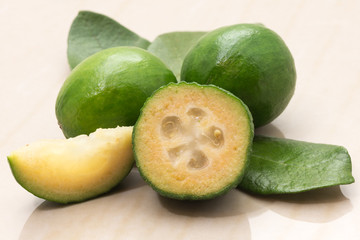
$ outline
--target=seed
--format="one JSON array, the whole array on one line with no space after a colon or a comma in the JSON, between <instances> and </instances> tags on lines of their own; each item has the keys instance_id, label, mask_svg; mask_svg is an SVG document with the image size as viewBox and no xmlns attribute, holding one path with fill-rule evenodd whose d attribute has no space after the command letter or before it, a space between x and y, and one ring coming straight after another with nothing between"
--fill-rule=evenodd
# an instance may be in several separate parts
<instances>
[{"instance_id":1,"label":"seed","mask_svg":"<svg viewBox=\"0 0 360 240\"><path fill-rule=\"evenodd\" d=\"M186 113L190 116L197 121L199 121L204 117L206 116L206 112L199 108L192 108Z\"/></svg>"},{"instance_id":2,"label":"seed","mask_svg":"<svg viewBox=\"0 0 360 240\"><path fill-rule=\"evenodd\" d=\"M172 148L168 150L169 157L172 162L175 163L182 154L187 149L187 145L185 144L181 144L183 145L180 145L176 147Z\"/></svg>"},{"instance_id":3,"label":"seed","mask_svg":"<svg viewBox=\"0 0 360 240\"><path fill-rule=\"evenodd\" d=\"M188 163L188 168L194 169L198 169L196 170L206 167L209 163L209 161L207 157L202 151L198 150L194 150L191 158L190 159Z\"/></svg>"},{"instance_id":4,"label":"seed","mask_svg":"<svg viewBox=\"0 0 360 240\"><path fill-rule=\"evenodd\" d=\"M176 116L168 116L163 119L161 127L162 133L165 137L170 138L174 137L175 135L181 131L182 127L180 118Z\"/></svg>"}]
</instances>

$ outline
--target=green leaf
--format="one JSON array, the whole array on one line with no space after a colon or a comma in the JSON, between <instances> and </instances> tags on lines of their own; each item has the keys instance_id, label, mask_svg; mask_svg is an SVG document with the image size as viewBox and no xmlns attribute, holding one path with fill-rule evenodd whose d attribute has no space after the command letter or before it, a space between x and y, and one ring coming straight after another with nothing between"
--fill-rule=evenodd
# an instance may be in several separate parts
<instances>
[{"instance_id":1,"label":"green leaf","mask_svg":"<svg viewBox=\"0 0 360 240\"><path fill-rule=\"evenodd\" d=\"M310 143L306 142L284 139L256 136L253 143L253 150L250 158L250 162L239 188L248 191L261 194L269 194L292 193L301 192L313 189L337 185L354 183L354 179L351 173L351 159L347 151L344 147L332 145Z\"/></svg>"},{"instance_id":2,"label":"green leaf","mask_svg":"<svg viewBox=\"0 0 360 240\"><path fill-rule=\"evenodd\" d=\"M171 32L160 35L149 45L148 50L149 51L161 59L169 68L174 73L178 80L180 80L180 73L183 60L190 49L198 40L202 36L206 33L204 32Z\"/></svg>"},{"instance_id":3,"label":"green leaf","mask_svg":"<svg viewBox=\"0 0 360 240\"><path fill-rule=\"evenodd\" d=\"M87 57L101 50L108 48L119 46L135 46L146 49L150 43L149 41L139 36L112 19L106 16L96 13L88 11L80 11L72 23L68 38L68 47L67 52L69 65L72 69Z\"/></svg>"}]
</instances>

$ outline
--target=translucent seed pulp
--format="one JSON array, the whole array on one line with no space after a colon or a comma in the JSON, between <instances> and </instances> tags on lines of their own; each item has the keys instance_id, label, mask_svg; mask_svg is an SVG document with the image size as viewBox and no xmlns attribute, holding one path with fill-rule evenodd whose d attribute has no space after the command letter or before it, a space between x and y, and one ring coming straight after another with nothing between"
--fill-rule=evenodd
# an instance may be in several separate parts
<instances>
[{"instance_id":1,"label":"translucent seed pulp","mask_svg":"<svg viewBox=\"0 0 360 240\"><path fill-rule=\"evenodd\" d=\"M174 163L176 163L179 157L181 156L183 152L187 150L187 148L188 148L186 144L181 144L183 145L180 145L174 148L169 149L168 152L170 160Z\"/></svg>"},{"instance_id":2,"label":"translucent seed pulp","mask_svg":"<svg viewBox=\"0 0 360 240\"><path fill-rule=\"evenodd\" d=\"M181 129L182 129L181 122L180 118L176 116L167 116L169 117L165 117L162 122L162 127L161 127L163 135L167 137L167 138L171 138L180 133Z\"/></svg>"},{"instance_id":3,"label":"translucent seed pulp","mask_svg":"<svg viewBox=\"0 0 360 240\"><path fill-rule=\"evenodd\" d=\"M209 128L208 132L208 136L211 141L212 144L216 147L221 147L223 145L224 141L223 133L221 129L217 127L213 126Z\"/></svg>"},{"instance_id":4,"label":"translucent seed pulp","mask_svg":"<svg viewBox=\"0 0 360 240\"><path fill-rule=\"evenodd\" d=\"M190 116L197 121L203 120L201 119L206 116L206 112L199 108L192 108L186 113Z\"/></svg>"},{"instance_id":5,"label":"translucent seed pulp","mask_svg":"<svg viewBox=\"0 0 360 240\"><path fill-rule=\"evenodd\" d=\"M201 134L200 142L204 144L210 144L214 147L216 148L220 148L224 143L224 139L223 132L220 128L213 126L211 126L206 132Z\"/></svg>"},{"instance_id":6,"label":"translucent seed pulp","mask_svg":"<svg viewBox=\"0 0 360 240\"><path fill-rule=\"evenodd\" d=\"M177 116L172 115L166 117L162 120L161 129L162 134L167 140L164 139L165 143L176 136L177 136L176 142L179 141L175 147L167 148L167 152L171 163L176 166L179 161L185 161L188 170L198 170L203 169L210 165L210 160L206 154L202 151L203 145L209 145L215 148L220 148L224 143L224 135L222 129L213 125L209 127L204 127L200 122L205 118L209 116L203 109L196 107L192 107L187 111L187 115L190 117L190 121L182 120ZM188 124L182 124L188 122Z\"/></svg>"},{"instance_id":7,"label":"translucent seed pulp","mask_svg":"<svg viewBox=\"0 0 360 240\"><path fill-rule=\"evenodd\" d=\"M209 161L207 157L202 151L198 150L194 150L192 154L192 156L189 161L187 166L191 169L201 169L205 167L209 164Z\"/></svg>"}]
</instances>

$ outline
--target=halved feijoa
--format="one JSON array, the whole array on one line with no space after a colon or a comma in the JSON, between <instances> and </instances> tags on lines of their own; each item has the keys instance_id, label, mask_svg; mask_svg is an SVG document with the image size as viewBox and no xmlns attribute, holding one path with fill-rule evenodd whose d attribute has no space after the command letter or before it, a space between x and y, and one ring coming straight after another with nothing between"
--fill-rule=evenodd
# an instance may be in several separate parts
<instances>
[{"instance_id":1,"label":"halved feijoa","mask_svg":"<svg viewBox=\"0 0 360 240\"><path fill-rule=\"evenodd\" d=\"M104 193L110 190L129 174L134 162L131 140L132 132L132 127L119 127L111 129L99 129L89 135L80 135L76 137L67 139L61 139L43 140L29 144L13 152L7 157L13 174L18 183L27 190L37 196L48 200L63 203L84 201Z\"/></svg>"},{"instance_id":2,"label":"halved feijoa","mask_svg":"<svg viewBox=\"0 0 360 240\"><path fill-rule=\"evenodd\" d=\"M229 92L214 86L204 86L194 83L181 82L177 84L172 83L158 89L145 103L133 131L133 147L137 166L144 179L158 192L162 195L170 198L194 200L210 199L220 195L235 187L242 179L250 150L253 137L253 125L251 115L246 105L238 98Z\"/></svg>"}]
</instances>

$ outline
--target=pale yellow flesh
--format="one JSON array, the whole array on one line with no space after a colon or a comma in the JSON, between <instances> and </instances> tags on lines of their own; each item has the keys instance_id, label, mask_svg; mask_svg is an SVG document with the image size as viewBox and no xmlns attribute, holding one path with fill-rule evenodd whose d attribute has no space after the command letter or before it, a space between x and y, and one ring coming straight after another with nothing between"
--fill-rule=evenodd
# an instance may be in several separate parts
<instances>
[{"instance_id":1,"label":"pale yellow flesh","mask_svg":"<svg viewBox=\"0 0 360 240\"><path fill-rule=\"evenodd\" d=\"M13 152L8 158L14 175L19 183L25 188L36 195L53 200L63 202L76 201L80 199L94 196L108 190L126 176L133 164L132 142L132 127L119 127L111 129L99 129L88 136L81 135L74 138L51 140L45 140L29 144Z\"/></svg>"},{"instance_id":2,"label":"pale yellow flesh","mask_svg":"<svg viewBox=\"0 0 360 240\"><path fill-rule=\"evenodd\" d=\"M234 182L238 177L244 166L250 139L250 128L248 115L238 104L234 104L234 100L224 94L212 89L200 89L200 87L182 87L172 91L161 91L150 100L137 125L136 150L139 165L144 176L159 189L180 194L204 195L219 191ZM204 139L204 135L213 139L215 142ZM180 126L177 130L173 130L175 126Z\"/></svg>"}]
</instances>

